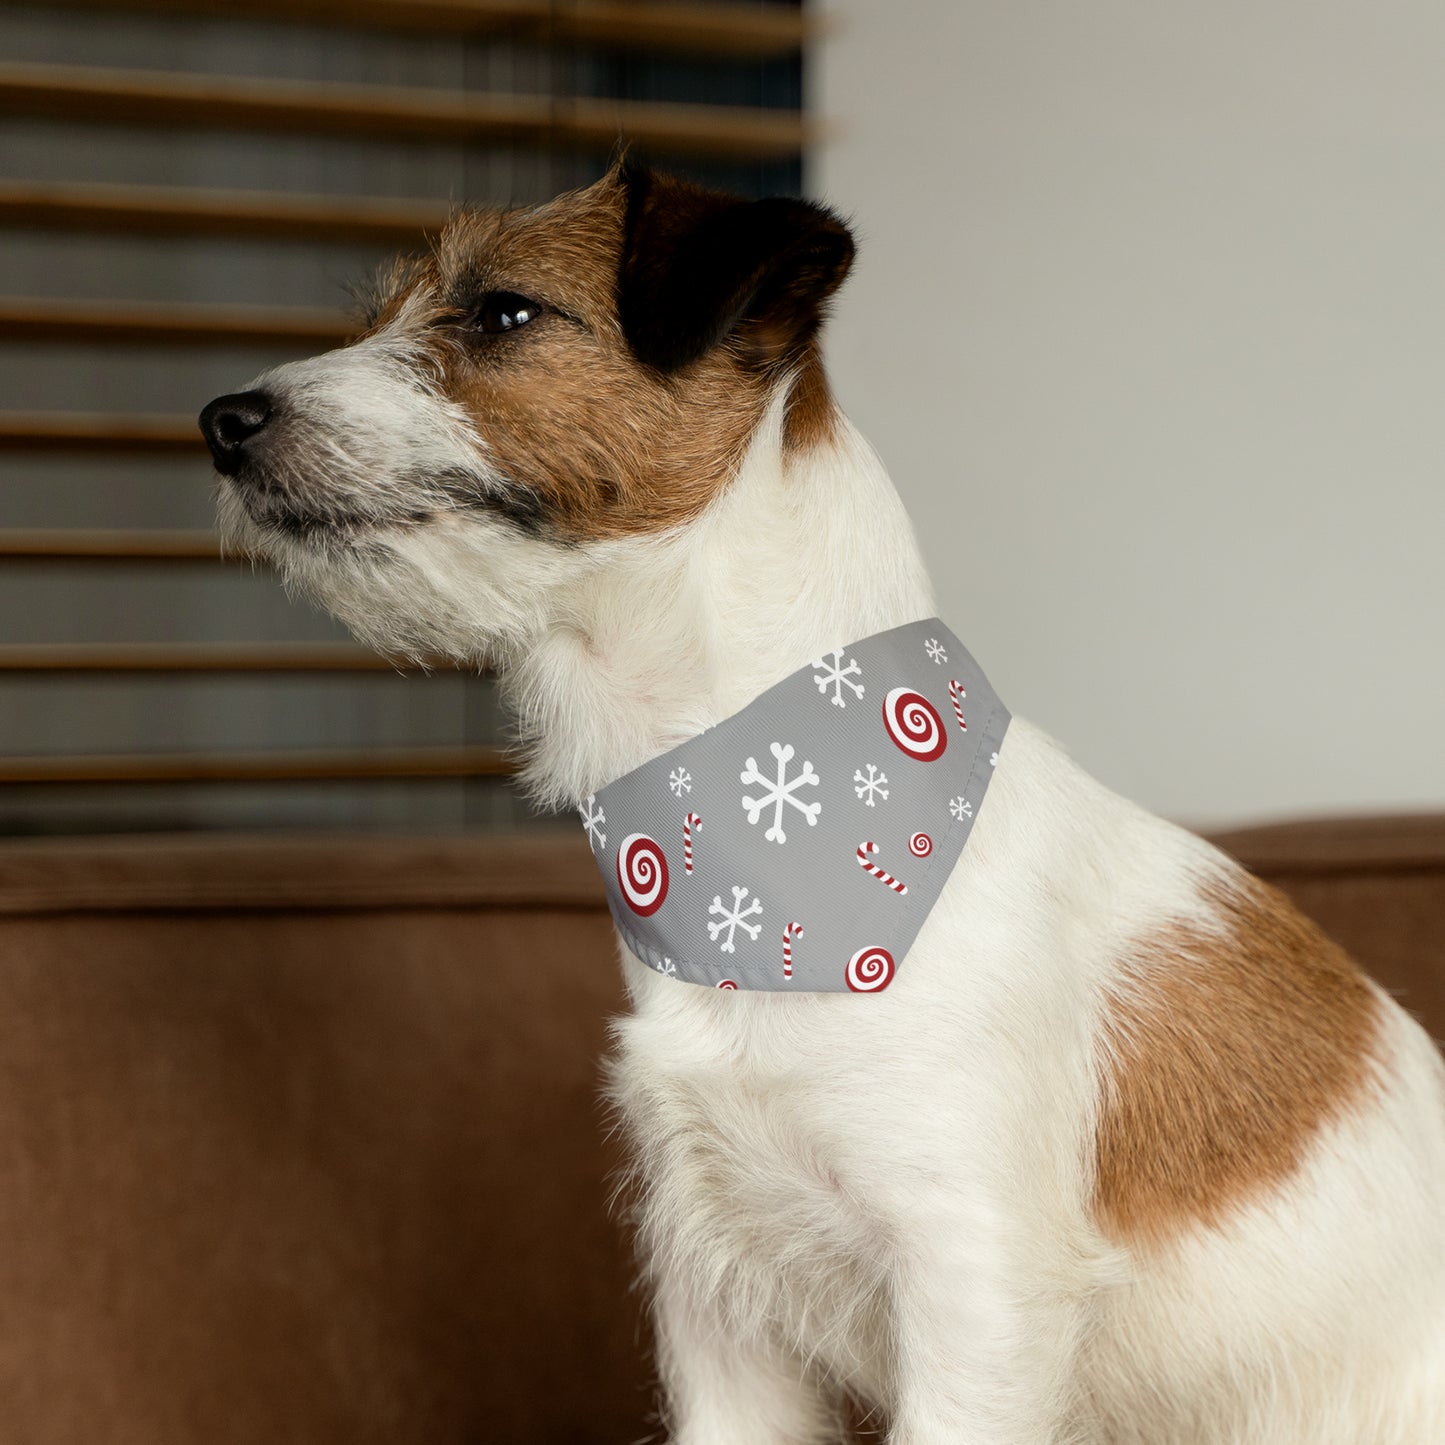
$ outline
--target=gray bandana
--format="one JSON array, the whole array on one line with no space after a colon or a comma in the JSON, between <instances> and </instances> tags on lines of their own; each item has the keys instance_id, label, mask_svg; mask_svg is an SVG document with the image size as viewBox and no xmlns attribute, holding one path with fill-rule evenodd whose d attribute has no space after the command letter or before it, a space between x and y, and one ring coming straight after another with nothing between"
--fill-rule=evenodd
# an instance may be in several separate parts
<instances>
[{"instance_id":1,"label":"gray bandana","mask_svg":"<svg viewBox=\"0 0 1445 1445\"><path fill-rule=\"evenodd\" d=\"M708 987L797 992L879 992L891 982L961 853L987 789L1010 717L972 657L936 618L878 634L826 655L761 694L742 711L590 795L581 811L617 928L631 951L661 974Z\"/></svg>"}]
</instances>

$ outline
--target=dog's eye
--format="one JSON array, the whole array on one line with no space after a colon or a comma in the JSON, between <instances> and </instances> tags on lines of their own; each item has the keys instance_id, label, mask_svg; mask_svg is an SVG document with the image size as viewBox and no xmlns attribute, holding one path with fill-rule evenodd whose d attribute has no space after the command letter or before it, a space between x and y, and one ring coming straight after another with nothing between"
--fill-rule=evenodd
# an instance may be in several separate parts
<instances>
[{"instance_id":1,"label":"dog's eye","mask_svg":"<svg viewBox=\"0 0 1445 1445\"><path fill-rule=\"evenodd\" d=\"M472 316L472 320L477 329L486 334L498 334L516 329L535 319L543 309L540 304L518 293L498 291L486 294Z\"/></svg>"}]
</instances>

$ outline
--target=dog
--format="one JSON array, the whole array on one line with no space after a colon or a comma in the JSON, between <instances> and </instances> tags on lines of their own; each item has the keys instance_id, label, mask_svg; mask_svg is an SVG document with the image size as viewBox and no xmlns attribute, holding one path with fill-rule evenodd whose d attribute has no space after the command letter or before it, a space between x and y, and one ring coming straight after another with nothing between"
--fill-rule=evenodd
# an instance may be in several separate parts
<instances>
[{"instance_id":1,"label":"dog","mask_svg":"<svg viewBox=\"0 0 1445 1445\"><path fill-rule=\"evenodd\" d=\"M1109 793L1033 726L1013 722L971 837L891 987L874 995L715 991L670 979L622 949L632 1013L617 1024L611 1087L637 1161L639 1242L653 1302L666 1423L675 1445L807 1445L840 1439L849 1400L875 1411L893 1445L1424 1445L1445 1440L1445 1067L1424 1031L1282 898L1199 839ZM431 254L386 275L361 339L329 354L281 367L204 409L224 531L387 653L493 666L518 723L528 785L544 803L578 807L610 781L714 726L825 651L934 614L933 598L911 527L881 462L834 404L820 359L819 328L855 253L845 222L810 202L728 197L622 159L598 184L526 210L458 212Z\"/></svg>"}]
</instances>

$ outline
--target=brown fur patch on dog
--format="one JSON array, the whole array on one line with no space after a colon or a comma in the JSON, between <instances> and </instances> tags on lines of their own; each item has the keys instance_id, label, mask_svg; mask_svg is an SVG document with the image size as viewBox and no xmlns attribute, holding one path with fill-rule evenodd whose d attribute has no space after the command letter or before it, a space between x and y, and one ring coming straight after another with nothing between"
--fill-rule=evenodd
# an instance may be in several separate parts
<instances>
[{"instance_id":1,"label":"brown fur patch on dog","mask_svg":"<svg viewBox=\"0 0 1445 1445\"><path fill-rule=\"evenodd\" d=\"M1095 1215L1109 1235L1128 1242L1158 1245L1192 1225L1220 1226L1232 1209L1258 1199L1291 1178L1320 1130L1368 1094L1379 1022L1379 999L1351 960L1275 890L1242 873L1209 895L1220 922L1219 930L1180 921L1139 942L1123 983L1109 1000L1106 1022L1103 1090L1096 1134Z\"/></svg>"},{"instance_id":2,"label":"brown fur patch on dog","mask_svg":"<svg viewBox=\"0 0 1445 1445\"><path fill-rule=\"evenodd\" d=\"M810 345L796 374L788 402L785 422L784 447L791 454L796 454L833 441L839 414L815 343Z\"/></svg>"},{"instance_id":3,"label":"brown fur patch on dog","mask_svg":"<svg viewBox=\"0 0 1445 1445\"><path fill-rule=\"evenodd\" d=\"M567 541L590 541L665 530L693 520L730 482L764 413L781 372L758 367L753 336L729 338L671 375L639 361L627 343L618 314L618 281L627 199L616 171L594 186L521 211L460 211L446 228L432 257L399 271L374 304L375 331L391 327L417 340L444 394L466 410L486 448L486 459L514 492L515 512ZM784 445L793 453L832 436L834 408L816 348L810 344L797 368L785 419ZM512 291L542 304L538 318L503 335L483 336L467 323L483 296Z\"/></svg>"},{"instance_id":4,"label":"brown fur patch on dog","mask_svg":"<svg viewBox=\"0 0 1445 1445\"><path fill-rule=\"evenodd\" d=\"M624 200L614 179L537 207L512 212L476 211L460 213L443 234L433 261L413 273L403 294L386 300L383 315L423 345L444 393L471 415L491 466L526 496L548 531L569 540L594 540L657 531L689 521L705 508L733 476L769 400L768 380L741 363L725 343L676 376L663 376L634 359L620 330L616 296ZM514 292L543 304L541 315L513 332L485 338L467 330L467 315L487 292Z\"/></svg>"}]
</instances>

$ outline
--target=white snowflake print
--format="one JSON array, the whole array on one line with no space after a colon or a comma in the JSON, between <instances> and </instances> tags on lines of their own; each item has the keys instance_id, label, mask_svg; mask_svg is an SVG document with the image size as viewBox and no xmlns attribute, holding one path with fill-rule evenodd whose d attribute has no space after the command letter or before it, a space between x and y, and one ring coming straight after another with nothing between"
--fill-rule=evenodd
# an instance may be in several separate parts
<instances>
[{"instance_id":1,"label":"white snowflake print","mask_svg":"<svg viewBox=\"0 0 1445 1445\"><path fill-rule=\"evenodd\" d=\"M973 818L973 807L972 802L961 796L952 800L949 804L950 810L955 820L961 821L965 818Z\"/></svg>"},{"instance_id":2,"label":"white snowflake print","mask_svg":"<svg viewBox=\"0 0 1445 1445\"><path fill-rule=\"evenodd\" d=\"M745 909L742 905L749 892L747 888L734 885L731 889L733 902L731 910L724 906L720 894L715 896L708 913L720 915L718 922L709 918L706 923L712 941L717 942L725 930L727 937L719 946L722 953L736 953L734 938L737 928L742 927L752 941L756 941L762 925L747 923L748 918L761 915L762 905L760 899L754 898Z\"/></svg>"},{"instance_id":3,"label":"white snowflake print","mask_svg":"<svg viewBox=\"0 0 1445 1445\"><path fill-rule=\"evenodd\" d=\"M596 805L596 798L594 794L588 796L583 806L578 809L589 839L595 851L606 847L606 834L601 830L606 821L603 808Z\"/></svg>"},{"instance_id":4,"label":"white snowflake print","mask_svg":"<svg viewBox=\"0 0 1445 1445\"><path fill-rule=\"evenodd\" d=\"M855 794L870 807L875 807L875 795L885 801L888 799L887 777L871 763L867 765L867 776L860 770L855 770Z\"/></svg>"},{"instance_id":5,"label":"white snowflake print","mask_svg":"<svg viewBox=\"0 0 1445 1445\"><path fill-rule=\"evenodd\" d=\"M927 639L923 646L931 660L940 665L948 660L946 651L937 638Z\"/></svg>"},{"instance_id":6,"label":"white snowflake print","mask_svg":"<svg viewBox=\"0 0 1445 1445\"><path fill-rule=\"evenodd\" d=\"M822 695L826 695L830 686L835 690L830 702L840 707L846 707L847 700L842 696L842 689L846 686L851 690L856 698L862 698L865 690L863 683L851 681L853 676L862 677L861 671L855 659L849 659L845 666L842 661L843 649L835 649L831 654L831 662L821 658L813 660L812 667L823 669L822 675L814 675L814 680Z\"/></svg>"},{"instance_id":7,"label":"white snowflake print","mask_svg":"<svg viewBox=\"0 0 1445 1445\"><path fill-rule=\"evenodd\" d=\"M996 767L999 759L999 755L996 751L991 754L990 761L991 766Z\"/></svg>"},{"instance_id":8,"label":"white snowflake print","mask_svg":"<svg viewBox=\"0 0 1445 1445\"><path fill-rule=\"evenodd\" d=\"M817 785L821 780L806 759L798 776L790 781L786 780L787 766L796 754L793 746L772 742L769 747L778 764L776 780L766 778L758 770L756 759L750 756L740 776L742 784L758 783L768 790L766 796L756 800L745 795L741 801L748 814L749 824L756 825L763 810L770 803L774 805L773 822L764 835L767 841L785 844L786 838L782 823L785 804L790 804L804 814L810 826L815 826L822 805L818 802L804 803L792 795L795 790L805 785Z\"/></svg>"},{"instance_id":9,"label":"white snowflake print","mask_svg":"<svg viewBox=\"0 0 1445 1445\"><path fill-rule=\"evenodd\" d=\"M669 786L672 792L680 799L685 793L692 791L692 776L686 768L678 767L669 772Z\"/></svg>"},{"instance_id":10,"label":"white snowflake print","mask_svg":"<svg viewBox=\"0 0 1445 1445\"><path fill-rule=\"evenodd\" d=\"M676 965L670 957L664 957L661 962L654 966L656 971L665 976L676 977L677 973Z\"/></svg>"}]
</instances>

